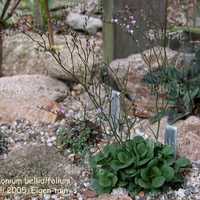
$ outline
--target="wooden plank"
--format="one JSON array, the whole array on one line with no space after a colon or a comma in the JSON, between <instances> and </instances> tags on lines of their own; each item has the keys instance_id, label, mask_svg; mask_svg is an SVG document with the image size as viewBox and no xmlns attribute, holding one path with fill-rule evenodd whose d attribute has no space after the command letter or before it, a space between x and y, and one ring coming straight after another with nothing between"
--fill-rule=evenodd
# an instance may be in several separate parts
<instances>
[{"instance_id":1,"label":"wooden plank","mask_svg":"<svg viewBox=\"0 0 200 200\"><path fill-rule=\"evenodd\" d=\"M150 47L149 43L145 40L143 35L144 31L154 28L155 29L157 25L159 27L163 25L164 21L165 5L165 0L152 0L150 4L148 0L103 0L104 20L104 31L103 29L104 35L104 57L105 61L111 62L113 59L126 57L131 54L141 52L146 49ZM137 22L135 25L139 27L139 31L134 30L134 38L128 33L118 24L111 24L112 19L124 10L126 5L132 11L133 15ZM123 17L128 17L126 12ZM137 45L136 40L138 40L139 46ZM145 20L142 19L145 18ZM124 14L121 15L120 17Z\"/></svg>"},{"instance_id":2,"label":"wooden plank","mask_svg":"<svg viewBox=\"0 0 200 200\"><path fill-rule=\"evenodd\" d=\"M114 9L114 0L103 0L102 4L103 8L104 18L103 33L104 43L103 47L104 53L104 59L106 63L108 63L113 60L114 56L114 45L113 47L114 41L114 27L112 23L111 23L114 13L113 15Z\"/></svg>"}]
</instances>

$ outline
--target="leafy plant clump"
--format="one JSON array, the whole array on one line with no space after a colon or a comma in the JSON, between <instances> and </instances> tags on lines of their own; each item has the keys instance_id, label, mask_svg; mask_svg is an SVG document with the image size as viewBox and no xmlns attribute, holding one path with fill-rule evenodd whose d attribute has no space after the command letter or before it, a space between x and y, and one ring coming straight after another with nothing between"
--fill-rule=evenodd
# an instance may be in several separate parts
<instances>
[{"instance_id":1,"label":"leafy plant clump","mask_svg":"<svg viewBox=\"0 0 200 200\"><path fill-rule=\"evenodd\" d=\"M171 146L162 144L157 142L153 142L152 140L146 139L140 136L136 136L134 139L127 141L122 144L115 144L107 145L103 150L103 151L92 157L90 161L90 166L91 164L93 174L92 183L94 188L98 194L111 192L113 188L123 187L127 189L129 193L133 195L141 191L150 192L158 192L178 184L180 187L184 180L183 172L191 165L189 160L185 158L181 158L175 159L173 150Z\"/></svg>"},{"instance_id":2,"label":"leafy plant clump","mask_svg":"<svg viewBox=\"0 0 200 200\"><path fill-rule=\"evenodd\" d=\"M57 144L58 148L62 151L68 150L68 149L73 153L78 155L82 155L89 150L90 146L96 144L101 138L101 131L100 127L88 120L83 120L81 121L74 121L70 123L68 128L62 128L58 130Z\"/></svg>"},{"instance_id":3,"label":"leafy plant clump","mask_svg":"<svg viewBox=\"0 0 200 200\"><path fill-rule=\"evenodd\" d=\"M164 109L159 112L155 118L155 122L165 115L170 113L172 117L172 123L180 119L188 116L192 114L196 115L200 115L200 86L199 88L200 80L200 48L196 53L195 58L192 62L191 67L184 67L180 69L173 66L170 66L161 68L157 71L147 73L144 77L144 81L153 89L157 88L156 92L160 97L164 91L165 94L166 102L168 105L167 109Z\"/></svg>"}]
</instances>

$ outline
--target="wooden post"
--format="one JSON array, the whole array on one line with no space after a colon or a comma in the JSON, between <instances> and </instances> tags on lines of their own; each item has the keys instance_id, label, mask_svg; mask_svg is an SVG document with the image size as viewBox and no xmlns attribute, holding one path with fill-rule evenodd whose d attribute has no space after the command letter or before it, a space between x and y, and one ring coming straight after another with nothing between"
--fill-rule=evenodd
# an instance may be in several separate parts
<instances>
[{"instance_id":1,"label":"wooden post","mask_svg":"<svg viewBox=\"0 0 200 200\"><path fill-rule=\"evenodd\" d=\"M3 26L0 20L0 78L2 75L2 71L3 57Z\"/></svg>"},{"instance_id":2,"label":"wooden post","mask_svg":"<svg viewBox=\"0 0 200 200\"><path fill-rule=\"evenodd\" d=\"M106 63L110 63L113 60L114 56L114 27L112 23L111 23L114 13L114 1L116 0L103 0L102 4L103 6L104 23L103 28L104 46L104 59Z\"/></svg>"},{"instance_id":3,"label":"wooden post","mask_svg":"<svg viewBox=\"0 0 200 200\"><path fill-rule=\"evenodd\" d=\"M50 13L49 8L48 0L45 0L45 13L47 17L48 23L48 36L50 48L55 45L54 44L53 29L52 24L51 17Z\"/></svg>"},{"instance_id":4,"label":"wooden post","mask_svg":"<svg viewBox=\"0 0 200 200\"><path fill-rule=\"evenodd\" d=\"M43 19L41 11L40 2L40 0L35 0L34 3L34 26L38 29L42 30L44 27Z\"/></svg>"},{"instance_id":5,"label":"wooden post","mask_svg":"<svg viewBox=\"0 0 200 200\"><path fill-rule=\"evenodd\" d=\"M105 62L109 63L113 60L117 58L123 58L129 56L130 54L137 53L141 52L155 44L151 44L147 42L144 36L144 32L152 28L148 24L153 25L155 30L155 24L161 27L161 22L164 23L165 9L165 0L152 0L150 4L148 0L103 0L104 25L103 29L104 43L104 58ZM125 28L122 28L119 24L115 24L111 23L114 16L119 14L119 12L125 11L125 6L127 6L131 9L136 20L136 26L140 28L134 29L134 39L130 34L126 32ZM123 17L129 17L126 12ZM135 41L138 40L138 42ZM149 24L152 23L154 24Z\"/></svg>"}]
</instances>

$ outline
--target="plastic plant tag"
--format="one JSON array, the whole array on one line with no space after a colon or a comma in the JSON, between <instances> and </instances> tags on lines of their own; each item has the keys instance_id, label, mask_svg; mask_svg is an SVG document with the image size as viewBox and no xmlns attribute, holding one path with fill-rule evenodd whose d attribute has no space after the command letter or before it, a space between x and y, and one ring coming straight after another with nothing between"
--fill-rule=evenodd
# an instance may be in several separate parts
<instances>
[{"instance_id":1,"label":"plastic plant tag","mask_svg":"<svg viewBox=\"0 0 200 200\"><path fill-rule=\"evenodd\" d=\"M164 140L165 144L170 145L171 145L174 151L174 157L176 157L176 153L177 139L177 127L167 124L165 131L165 139L164 137L165 141Z\"/></svg>"},{"instance_id":2,"label":"plastic plant tag","mask_svg":"<svg viewBox=\"0 0 200 200\"><path fill-rule=\"evenodd\" d=\"M117 130L119 129L119 125L120 113L120 92L113 90L112 91L111 106L111 118L113 126L114 129Z\"/></svg>"}]
</instances>

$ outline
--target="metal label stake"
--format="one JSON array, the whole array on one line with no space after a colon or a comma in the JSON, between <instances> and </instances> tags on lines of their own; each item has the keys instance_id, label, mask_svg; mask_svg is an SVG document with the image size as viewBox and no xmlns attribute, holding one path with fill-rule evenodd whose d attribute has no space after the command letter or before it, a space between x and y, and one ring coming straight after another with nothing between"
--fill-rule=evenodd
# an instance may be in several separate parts
<instances>
[{"instance_id":1,"label":"metal label stake","mask_svg":"<svg viewBox=\"0 0 200 200\"><path fill-rule=\"evenodd\" d=\"M119 129L119 125L120 113L120 92L113 90L112 89L111 105L111 118L113 127L118 133Z\"/></svg>"},{"instance_id":2,"label":"metal label stake","mask_svg":"<svg viewBox=\"0 0 200 200\"><path fill-rule=\"evenodd\" d=\"M165 135L164 139L165 144L170 145L171 145L174 151L174 157L176 157L176 153L177 141L177 127L173 126L172 126L170 122L171 122L172 116L169 114L167 123L165 131Z\"/></svg>"}]
</instances>

